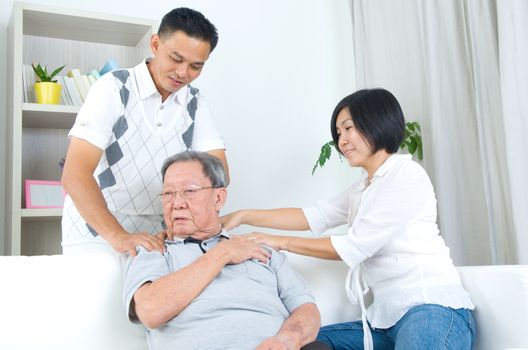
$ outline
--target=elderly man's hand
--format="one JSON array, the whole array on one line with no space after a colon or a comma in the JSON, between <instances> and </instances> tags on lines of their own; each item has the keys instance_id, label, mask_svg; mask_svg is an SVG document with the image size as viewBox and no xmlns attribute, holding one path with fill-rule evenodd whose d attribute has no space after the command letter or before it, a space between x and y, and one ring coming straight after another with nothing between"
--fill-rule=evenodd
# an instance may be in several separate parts
<instances>
[{"instance_id":1,"label":"elderly man's hand","mask_svg":"<svg viewBox=\"0 0 528 350\"><path fill-rule=\"evenodd\" d=\"M256 350L296 350L300 349L300 345L296 342L294 338L289 336L285 334L278 334L274 336L265 340L257 346Z\"/></svg>"},{"instance_id":2,"label":"elderly man's hand","mask_svg":"<svg viewBox=\"0 0 528 350\"><path fill-rule=\"evenodd\" d=\"M255 241L244 236L231 236L231 238L222 240L217 246L220 249L224 249L227 259L227 264L238 264L251 259L256 259L263 263L267 263L268 259L271 257L271 253L266 249L259 245Z\"/></svg>"}]
</instances>

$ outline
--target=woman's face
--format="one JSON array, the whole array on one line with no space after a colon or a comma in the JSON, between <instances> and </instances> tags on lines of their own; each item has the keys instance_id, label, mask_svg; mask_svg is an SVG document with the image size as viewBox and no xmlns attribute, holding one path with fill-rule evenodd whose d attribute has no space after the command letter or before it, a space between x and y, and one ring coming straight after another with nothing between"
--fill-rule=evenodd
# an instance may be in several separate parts
<instances>
[{"instance_id":1,"label":"woman's face","mask_svg":"<svg viewBox=\"0 0 528 350\"><path fill-rule=\"evenodd\" d=\"M352 118L347 108L343 108L339 113L336 120L336 129L338 137L338 145L339 149L352 167L360 167L367 168L368 161L372 154L371 148L362 135L358 132L353 123Z\"/></svg>"}]
</instances>

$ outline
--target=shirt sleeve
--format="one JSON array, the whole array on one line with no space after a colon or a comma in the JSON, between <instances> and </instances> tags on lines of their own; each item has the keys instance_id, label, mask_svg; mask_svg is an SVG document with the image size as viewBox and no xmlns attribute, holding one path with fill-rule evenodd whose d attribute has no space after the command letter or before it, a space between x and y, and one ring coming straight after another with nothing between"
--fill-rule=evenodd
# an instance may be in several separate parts
<instances>
[{"instance_id":1,"label":"shirt sleeve","mask_svg":"<svg viewBox=\"0 0 528 350\"><path fill-rule=\"evenodd\" d=\"M291 266L288 262L285 253L272 250L272 255L270 261L270 266L276 273L279 296L286 308L290 314L298 307L307 303L315 303L315 300L306 282Z\"/></svg>"},{"instance_id":2,"label":"shirt sleeve","mask_svg":"<svg viewBox=\"0 0 528 350\"><path fill-rule=\"evenodd\" d=\"M378 179L364 191L366 191L359 206L357 215L346 235L331 237L331 242L338 254L347 265L354 267L366 259L372 256L392 240L400 233L405 231L406 226L419 218L429 205L435 205L434 194L432 186L426 173L419 165L413 162L392 171L384 177Z\"/></svg>"},{"instance_id":3,"label":"shirt sleeve","mask_svg":"<svg viewBox=\"0 0 528 350\"><path fill-rule=\"evenodd\" d=\"M94 85L90 88L88 95L77 115L75 123L69 133L69 137L73 136L87 141L103 150L107 148L112 137L112 130L117 120L122 113L122 109L121 98L116 84L111 75L98 79Z\"/></svg>"},{"instance_id":4,"label":"shirt sleeve","mask_svg":"<svg viewBox=\"0 0 528 350\"><path fill-rule=\"evenodd\" d=\"M310 230L315 234L319 235L333 228L347 223L349 207L349 196L354 185L330 200L318 200L315 206L307 207L302 209L310 227Z\"/></svg>"},{"instance_id":5,"label":"shirt sleeve","mask_svg":"<svg viewBox=\"0 0 528 350\"><path fill-rule=\"evenodd\" d=\"M218 132L212 118L207 104L203 97L200 95L194 123L195 123L193 137L192 150L197 151L204 151L202 152L218 149L226 149L225 144Z\"/></svg>"},{"instance_id":6,"label":"shirt sleeve","mask_svg":"<svg viewBox=\"0 0 528 350\"><path fill-rule=\"evenodd\" d=\"M166 253L163 255L156 251L148 251L142 247L138 247L138 253L136 257L129 257L126 267L123 292L125 305L127 316L131 322L139 323L135 310L130 306L135 293L142 285L148 282L152 282L170 273L170 267L167 261L168 257Z\"/></svg>"}]
</instances>

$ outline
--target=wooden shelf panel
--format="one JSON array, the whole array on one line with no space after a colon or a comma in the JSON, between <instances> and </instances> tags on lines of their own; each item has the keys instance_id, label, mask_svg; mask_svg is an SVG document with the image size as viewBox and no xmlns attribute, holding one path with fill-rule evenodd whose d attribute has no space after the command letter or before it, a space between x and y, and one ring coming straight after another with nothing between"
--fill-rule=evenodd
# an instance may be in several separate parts
<instances>
[{"instance_id":1,"label":"wooden shelf panel","mask_svg":"<svg viewBox=\"0 0 528 350\"><path fill-rule=\"evenodd\" d=\"M25 4L23 14L23 34L30 35L71 40L121 45L135 47L142 40L146 33L150 33L152 29L157 23L153 21L134 18L112 16L103 14L86 12L78 12L73 10L45 8L37 5L33 5Z\"/></svg>"},{"instance_id":2,"label":"wooden shelf panel","mask_svg":"<svg viewBox=\"0 0 528 350\"><path fill-rule=\"evenodd\" d=\"M80 108L79 106L61 105L38 104L32 103L24 103L22 108L23 112L23 121L22 123L23 127L58 129L70 129L73 125L76 115Z\"/></svg>"},{"instance_id":3,"label":"wooden shelf panel","mask_svg":"<svg viewBox=\"0 0 528 350\"><path fill-rule=\"evenodd\" d=\"M62 217L62 213L63 209L61 208L52 208L48 209L21 209L21 218L22 222L41 221L60 221Z\"/></svg>"}]
</instances>

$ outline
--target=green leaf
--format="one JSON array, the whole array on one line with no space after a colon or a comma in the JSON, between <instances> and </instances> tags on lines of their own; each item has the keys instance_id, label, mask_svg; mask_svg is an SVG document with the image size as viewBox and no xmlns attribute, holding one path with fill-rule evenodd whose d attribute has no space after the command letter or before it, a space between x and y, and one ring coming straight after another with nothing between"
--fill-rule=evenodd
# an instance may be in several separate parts
<instances>
[{"instance_id":1,"label":"green leaf","mask_svg":"<svg viewBox=\"0 0 528 350\"><path fill-rule=\"evenodd\" d=\"M412 137L409 145L408 146L409 153L413 155L416 151L417 145L417 143L414 137Z\"/></svg>"},{"instance_id":2,"label":"green leaf","mask_svg":"<svg viewBox=\"0 0 528 350\"><path fill-rule=\"evenodd\" d=\"M421 140L418 147L418 150L417 157L419 161L422 161L423 159L423 150Z\"/></svg>"},{"instance_id":3,"label":"green leaf","mask_svg":"<svg viewBox=\"0 0 528 350\"><path fill-rule=\"evenodd\" d=\"M56 82L56 80L51 79L62 70L65 66L65 65L54 70L50 75L47 70L47 66L46 65L43 69L40 64L35 65L35 64L30 65L32 66L33 70L39 79L40 82Z\"/></svg>"},{"instance_id":4,"label":"green leaf","mask_svg":"<svg viewBox=\"0 0 528 350\"><path fill-rule=\"evenodd\" d=\"M61 71L65 66L65 65L62 66L54 70L49 77L51 79Z\"/></svg>"},{"instance_id":5,"label":"green leaf","mask_svg":"<svg viewBox=\"0 0 528 350\"><path fill-rule=\"evenodd\" d=\"M334 145L333 141L331 141L326 143L322 146L320 150L320 154L312 170L312 176L317 168L318 167L323 167L327 160L331 157L333 145Z\"/></svg>"},{"instance_id":6,"label":"green leaf","mask_svg":"<svg viewBox=\"0 0 528 350\"><path fill-rule=\"evenodd\" d=\"M421 128L419 122L407 122L405 125L404 136L404 140L401 142L400 147L402 149L407 149L410 154L414 156L416 152L418 161L423 159L422 141L421 134Z\"/></svg>"}]
</instances>

